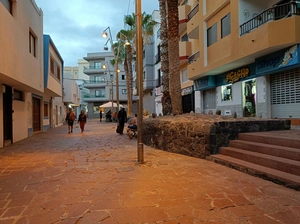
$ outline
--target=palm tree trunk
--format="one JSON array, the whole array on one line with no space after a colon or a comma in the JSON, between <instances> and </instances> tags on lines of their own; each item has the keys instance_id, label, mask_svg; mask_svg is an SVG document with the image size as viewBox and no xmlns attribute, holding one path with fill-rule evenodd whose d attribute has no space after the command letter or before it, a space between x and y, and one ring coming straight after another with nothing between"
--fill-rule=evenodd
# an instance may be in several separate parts
<instances>
[{"instance_id":1,"label":"palm tree trunk","mask_svg":"<svg viewBox=\"0 0 300 224\"><path fill-rule=\"evenodd\" d=\"M179 63L180 65L179 56L179 33L178 26L179 28L178 13L178 0L167 0L168 20L168 37L169 43L168 41L169 51L169 61L170 83L170 92L172 100L172 114L182 114L182 102L181 89L180 74L180 70Z\"/></svg>"},{"instance_id":2,"label":"palm tree trunk","mask_svg":"<svg viewBox=\"0 0 300 224\"><path fill-rule=\"evenodd\" d=\"M130 87L129 80L129 74L127 61L127 57L125 57L124 60L124 68L126 76L126 80L127 94L127 113L129 117L130 115L131 110L130 103L130 96L129 85Z\"/></svg>"},{"instance_id":3,"label":"palm tree trunk","mask_svg":"<svg viewBox=\"0 0 300 224\"><path fill-rule=\"evenodd\" d=\"M132 63L132 46L130 45L126 45L127 62L128 70L128 81L127 85L128 93L127 92L128 100L128 116L130 116L132 111L131 112L132 107L132 103L133 87L133 80Z\"/></svg>"},{"instance_id":4,"label":"palm tree trunk","mask_svg":"<svg viewBox=\"0 0 300 224\"><path fill-rule=\"evenodd\" d=\"M171 114L172 110L170 94L169 79L169 70L168 39L167 16L166 7L166 0L159 0L159 5L161 21L160 32L161 46L160 44L161 49L160 53L161 59L161 64L162 80L163 90L162 105L162 109L163 115L166 115Z\"/></svg>"}]
</instances>

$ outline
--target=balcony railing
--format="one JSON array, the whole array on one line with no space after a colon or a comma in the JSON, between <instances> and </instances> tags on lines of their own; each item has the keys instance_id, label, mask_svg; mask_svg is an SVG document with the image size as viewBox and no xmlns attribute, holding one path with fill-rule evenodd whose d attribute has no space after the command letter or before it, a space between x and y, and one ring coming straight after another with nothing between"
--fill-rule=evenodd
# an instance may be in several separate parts
<instances>
[{"instance_id":1,"label":"balcony railing","mask_svg":"<svg viewBox=\"0 0 300 224\"><path fill-rule=\"evenodd\" d=\"M84 66L84 69L104 69L100 66L98 65L96 66Z\"/></svg>"},{"instance_id":2,"label":"balcony railing","mask_svg":"<svg viewBox=\"0 0 300 224\"><path fill-rule=\"evenodd\" d=\"M106 97L105 94L100 95L102 94L98 95L95 95L87 94L83 96L85 97L83 98L105 98Z\"/></svg>"},{"instance_id":3,"label":"balcony railing","mask_svg":"<svg viewBox=\"0 0 300 224\"><path fill-rule=\"evenodd\" d=\"M192 55L188 57L188 64L190 64L196 61L200 58L200 51L197 52Z\"/></svg>"},{"instance_id":4,"label":"balcony railing","mask_svg":"<svg viewBox=\"0 0 300 224\"><path fill-rule=\"evenodd\" d=\"M190 12L188 15L188 20L189 22L192 18L192 17L196 15L199 10L199 4L197 4Z\"/></svg>"},{"instance_id":5,"label":"balcony railing","mask_svg":"<svg viewBox=\"0 0 300 224\"><path fill-rule=\"evenodd\" d=\"M102 80L86 80L85 79L84 84L104 84L112 81Z\"/></svg>"},{"instance_id":6,"label":"balcony railing","mask_svg":"<svg viewBox=\"0 0 300 224\"><path fill-rule=\"evenodd\" d=\"M300 15L299 3L293 2L289 2L291 3L288 3L272 7L263 11L263 12L257 15L250 20L246 22L240 26L241 31L241 35L243 35L260 26L268 22L268 21L272 21L281 19L289 17L293 15Z\"/></svg>"},{"instance_id":7,"label":"balcony railing","mask_svg":"<svg viewBox=\"0 0 300 224\"><path fill-rule=\"evenodd\" d=\"M161 53L159 53L155 55L155 64L159 63L161 61L160 54Z\"/></svg>"}]
</instances>

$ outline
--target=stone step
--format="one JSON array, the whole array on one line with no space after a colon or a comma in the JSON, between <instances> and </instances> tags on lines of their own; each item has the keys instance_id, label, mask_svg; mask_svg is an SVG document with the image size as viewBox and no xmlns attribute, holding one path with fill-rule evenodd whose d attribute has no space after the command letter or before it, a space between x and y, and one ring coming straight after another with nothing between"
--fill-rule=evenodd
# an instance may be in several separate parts
<instances>
[{"instance_id":1,"label":"stone step","mask_svg":"<svg viewBox=\"0 0 300 224\"><path fill-rule=\"evenodd\" d=\"M276 131L272 131L274 132L265 132L245 133L241 133L238 135L238 139L247 141L256 142L281 146L287 147L296 148L300 149L300 138L296 138L298 137L295 135L299 133L290 132L292 136L288 136L276 135ZM278 135L282 132L278 131Z\"/></svg>"},{"instance_id":2,"label":"stone step","mask_svg":"<svg viewBox=\"0 0 300 224\"><path fill-rule=\"evenodd\" d=\"M237 140L233 140L229 142L229 147L242 149L254 152L280 157L293 160L300 161L300 149L293 148L275 145L253 142L254 141Z\"/></svg>"},{"instance_id":3,"label":"stone step","mask_svg":"<svg viewBox=\"0 0 300 224\"><path fill-rule=\"evenodd\" d=\"M264 154L255 152L248 151L236 148L228 147L221 147L220 150L220 154L229 156L249 162L255 163L255 164L268 167L274 169L292 174L300 176L300 162L298 161L282 158Z\"/></svg>"},{"instance_id":4,"label":"stone step","mask_svg":"<svg viewBox=\"0 0 300 224\"><path fill-rule=\"evenodd\" d=\"M228 166L228 167L236 169L246 173L252 175L268 180L275 182L275 183L284 185L284 186L292 188L296 190L300 190L300 176L295 175L284 172L270 168L251 163L246 161L231 157L224 155L219 154L215 155L211 155L210 158L213 161L220 164Z\"/></svg>"}]
</instances>

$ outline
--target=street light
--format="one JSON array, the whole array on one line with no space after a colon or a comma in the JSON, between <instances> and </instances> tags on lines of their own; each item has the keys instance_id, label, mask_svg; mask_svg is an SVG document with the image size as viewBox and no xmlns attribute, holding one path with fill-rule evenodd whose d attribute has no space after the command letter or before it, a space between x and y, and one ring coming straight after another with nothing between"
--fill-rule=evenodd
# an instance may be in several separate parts
<instances>
[{"instance_id":1,"label":"street light","mask_svg":"<svg viewBox=\"0 0 300 224\"><path fill-rule=\"evenodd\" d=\"M143 55L142 32L142 24L141 1L143 0L136 0L136 9L135 17L136 15L136 63L137 67L136 69L137 73L138 93L139 97L138 108L138 114L137 118L138 122L137 129L137 142L138 160L139 164L144 162L144 154L142 136L143 138L143 58L142 60Z\"/></svg>"},{"instance_id":2,"label":"street light","mask_svg":"<svg viewBox=\"0 0 300 224\"><path fill-rule=\"evenodd\" d=\"M119 49L118 50L117 55L113 46L113 42L110 28L109 26L103 31L102 36L103 38L107 38L108 36L107 29L109 32L109 38L106 43L104 47L104 50L108 50L107 43L109 40L110 42L112 51L114 56L115 62L116 82L116 96L117 106L117 110L119 110L119 82L118 71L119 71L118 67L118 63ZM120 48L120 45L119 46Z\"/></svg>"},{"instance_id":3,"label":"street light","mask_svg":"<svg viewBox=\"0 0 300 224\"><path fill-rule=\"evenodd\" d=\"M111 106L111 111L113 111L113 100L114 102L113 98L114 100L113 93L113 74L111 74L109 67L109 65L106 61L104 65L102 65L102 68L107 70L110 76L111 86L111 98L112 96L111 101L112 105Z\"/></svg>"}]
</instances>

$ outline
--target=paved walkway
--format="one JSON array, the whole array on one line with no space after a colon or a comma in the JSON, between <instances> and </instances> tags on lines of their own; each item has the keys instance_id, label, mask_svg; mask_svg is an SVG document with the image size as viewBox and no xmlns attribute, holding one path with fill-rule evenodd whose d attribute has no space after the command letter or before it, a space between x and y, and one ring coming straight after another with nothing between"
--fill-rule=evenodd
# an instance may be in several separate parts
<instances>
[{"instance_id":1,"label":"paved walkway","mask_svg":"<svg viewBox=\"0 0 300 224\"><path fill-rule=\"evenodd\" d=\"M253 224L300 224L300 192L295 191L275 184L214 163L209 161L161 151L145 146L145 164L140 165L136 163L137 157L136 139L129 140L126 135L117 135L115 131L116 124L94 121L87 122L85 133L81 134L78 128L71 134L67 134L67 127L63 126L45 133L39 133L30 138L0 149L0 224L20 223L47 224L53 223L66 224L91 224L136 223L191 224L195 223L208 224L238 224L242 223Z\"/></svg>"}]
</instances>

